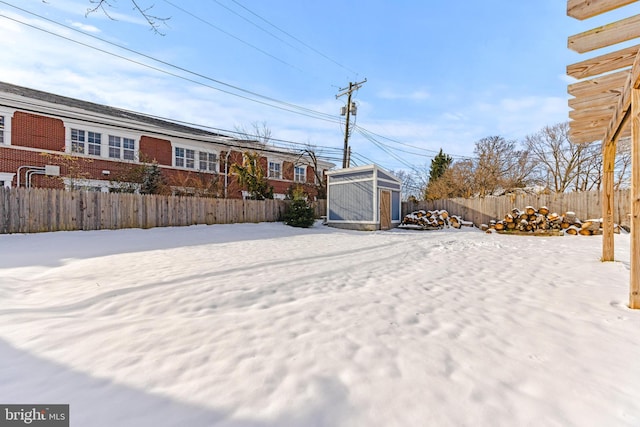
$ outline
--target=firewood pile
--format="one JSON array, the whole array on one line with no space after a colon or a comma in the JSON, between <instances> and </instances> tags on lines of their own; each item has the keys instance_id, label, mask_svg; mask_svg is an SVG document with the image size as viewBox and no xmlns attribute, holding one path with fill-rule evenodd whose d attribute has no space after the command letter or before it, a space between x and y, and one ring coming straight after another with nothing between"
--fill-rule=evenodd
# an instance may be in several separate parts
<instances>
[{"instance_id":1,"label":"firewood pile","mask_svg":"<svg viewBox=\"0 0 640 427\"><path fill-rule=\"evenodd\" d=\"M504 233L512 232L517 233L533 233L557 235L567 234L570 235L598 235L602 234L602 224L601 220L591 220L581 221L574 212L567 212L561 215L554 213L550 213L549 209L545 206L536 209L531 206L527 206L523 211L515 208L501 220L492 220L489 225L482 224L480 229L489 233L496 231ZM620 227L615 224L614 229L614 233L620 233Z\"/></svg>"},{"instance_id":2,"label":"firewood pile","mask_svg":"<svg viewBox=\"0 0 640 427\"><path fill-rule=\"evenodd\" d=\"M445 210L437 210L431 211L420 210L407 214L404 218L400 226L401 228L420 229L426 230L431 229L453 228L458 229L462 227L474 227L473 223L469 221L465 221L459 216L455 215L451 215Z\"/></svg>"}]
</instances>

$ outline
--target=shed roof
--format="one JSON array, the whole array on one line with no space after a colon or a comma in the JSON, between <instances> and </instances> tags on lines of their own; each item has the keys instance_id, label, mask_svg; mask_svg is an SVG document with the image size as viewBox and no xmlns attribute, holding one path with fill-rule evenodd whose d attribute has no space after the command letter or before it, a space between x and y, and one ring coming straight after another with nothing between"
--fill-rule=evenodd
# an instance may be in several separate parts
<instances>
[{"instance_id":1,"label":"shed roof","mask_svg":"<svg viewBox=\"0 0 640 427\"><path fill-rule=\"evenodd\" d=\"M325 174L328 176L337 176L356 173L369 171L376 172L381 172L387 176L400 184L403 182L392 173L379 166L375 164L371 164L357 167L338 169L337 170L329 171Z\"/></svg>"}]
</instances>

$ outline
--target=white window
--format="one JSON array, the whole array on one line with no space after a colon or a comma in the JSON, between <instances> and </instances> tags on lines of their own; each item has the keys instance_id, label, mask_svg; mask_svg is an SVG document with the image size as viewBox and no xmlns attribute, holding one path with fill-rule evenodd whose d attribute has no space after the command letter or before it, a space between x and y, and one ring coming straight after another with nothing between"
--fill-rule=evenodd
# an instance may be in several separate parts
<instances>
[{"instance_id":1,"label":"white window","mask_svg":"<svg viewBox=\"0 0 640 427\"><path fill-rule=\"evenodd\" d=\"M195 169L195 150L188 149L177 147L175 149L175 167L184 167L186 168Z\"/></svg>"},{"instance_id":2,"label":"white window","mask_svg":"<svg viewBox=\"0 0 640 427\"><path fill-rule=\"evenodd\" d=\"M129 160L135 160L135 141L130 138L121 137L117 136L109 135L109 157L113 158Z\"/></svg>"},{"instance_id":3,"label":"white window","mask_svg":"<svg viewBox=\"0 0 640 427\"><path fill-rule=\"evenodd\" d=\"M88 152L89 155L93 155L100 156L101 154L101 134L99 133L89 131L87 132Z\"/></svg>"},{"instance_id":4,"label":"white window","mask_svg":"<svg viewBox=\"0 0 640 427\"><path fill-rule=\"evenodd\" d=\"M134 139L128 138L122 138L123 148L123 158L126 160L135 160L135 143Z\"/></svg>"},{"instance_id":5,"label":"white window","mask_svg":"<svg viewBox=\"0 0 640 427\"><path fill-rule=\"evenodd\" d=\"M175 166L178 167L184 167L185 161L185 149L176 146L175 151Z\"/></svg>"},{"instance_id":6,"label":"white window","mask_svg":"<svg viewBox=\"0 0 640 427\"><path fill-rule=\"evenodd\" d=\"M84 130L75 129L71 129L71 151L75 153L79 153L84 154L85 152L85 147L86 139Z\"/></svg>"},{"instance_id":7,"label":"white window","mask_svg":"<svg viewBox=\"0 0 640 427\"><path fill-rule=\"evenodd\" d=\"M116 136L110 135L109 136L109 157L112 158L121 158L121 144L122 146L121 138Z\"/></svg>"},{"instance_id":8,"label":"white window","mask_svg":"<svg viewBox=\"0 0 640 427\"><path fill-rule=\"evenodd\" d=\"M213 153L199 152L199 171L217 172L217 155Z\"/></svg>"},{"instance_id":9,"label":"white window","mask_svg":"<svg viewBox=\"0 0 640 427\"><path fill-rule=\"evenodd\" d=\"M0 116L0 144L4 144L5 142L4 132L5 130L5 117L1 115Z\"/></svg>"},{"instance_id":10,"label":"white window","mask_svg":"<svg viewBox=\"0 0 640 427\"><path fill-rule=\"evenodd\" d=\"M268 176L269 178L280 179L281 177L281 164L276 162L271 162L271 160L268 164Z\"/></svg>"},{"instance_id":11,"label":"white window","mask_svg":"<svg viewBox=\"0 0 640 427\"><path fill-rule=\"evenodd\" d=\"M306 182L306 167L304 166L295 166L294 171L294 181L303 183Z\"/></svg>"}]
</instances>

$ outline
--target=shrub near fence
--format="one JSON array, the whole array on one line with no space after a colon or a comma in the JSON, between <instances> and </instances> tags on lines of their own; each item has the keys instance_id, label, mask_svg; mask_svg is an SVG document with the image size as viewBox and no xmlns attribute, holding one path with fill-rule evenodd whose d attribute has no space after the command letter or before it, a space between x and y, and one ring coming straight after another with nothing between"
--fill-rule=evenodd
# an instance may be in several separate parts
<instances>
[{"instance_id":1,"label":"shrub near fence","mask_svg":"<svg viewBox=\"0 0 640 427\"><path fill-rule=\"evenodd\" d=\"M260 201L250 200L226 199L90 192L72 192L54 189L10 189L2 188L0 192L0 233L26 233L71 230L88 230L134 228L145 228L202 224L223 224L253 222L272 222L281 221L290 202L282 200L268 200ZM317 218L325 214L327 201L320 201L315 203Z\"/></svg>"},{"instance_id":2,"label":"shrub near fence","mask_svg":"<svg viewBox=\"0 0 640 427\"><path fill-rule=\"evenodd\" d=\"M575 212L577 217L583 220L602 217L602 209L601 192L597 191L580 192L545 194L519 194L468 199L459 198L416 202L418 203L402 202L403 215L420 209L427 210L446 210L449 214L461 216L464 220L471 221L477 226L481 224L488 224L491 219L503 219L506 214L510 213L513 208L523 209L527 206L539 207L546 206L553 212L560 214L569 211ZM615 223L625 226L630 225L630 190L620 190L615 192L614 197L615 204L613 210Z\"/></svg>"}]
</instances>

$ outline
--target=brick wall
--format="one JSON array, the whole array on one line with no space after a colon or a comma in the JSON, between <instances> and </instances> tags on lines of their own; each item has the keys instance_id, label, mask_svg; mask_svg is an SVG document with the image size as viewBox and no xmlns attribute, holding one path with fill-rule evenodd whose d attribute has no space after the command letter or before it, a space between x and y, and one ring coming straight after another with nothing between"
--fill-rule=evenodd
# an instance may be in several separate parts
<instances>
[{"instance_id":1,"label":"brick wall","mask_svg":"<svg viewBox=\"0 0 640 427\"><path fill-rule=\"evenodd\" d=\"M63 121L58 119L21 112L18 111L14 114L11 125L12 134L11 141L12 145L36 148L45 150L64 151L65 147L65 130Z\"/></svg>"},{"instance_id":2,"label":"brick wall","mask_svg":"<svg viewBox=\"0 0 640 427\"><path fill-rule=\"evenodd\" d=\"M154 160L158 162L159 165L172 166L172 154L171 141L147 136L142 136L140 140L140 156L143 161L150 161Z\"/></svg>"},{"instance_id":3,"label":"brick wall","mask_svg":"<svg viewBox=\"0 0 640 427\"><path fill-rule=\"evenodd\" d=\"M130 163L100 158L64 154L65 146L65 130L63 120L19 111L14 114L11 123L11 145L6 146L0 145L0 172L16 173L21 166L35 166L56 165L60 166L61 177L66 177L108 181L136 181L128 178L136 175L136 171L143 166L138 163ZM178 170L172 168L172 146L169 140L142 135L139 142L140 158L144 161L156 160L162 167L162 174L171 185L180 186L181 182L191 182L195 180L205 182L217 180L221 195L224 191L225 151L219 152L219 176L192 171ZM293 183L294 175L294 163L284 160L282 168L282 180L268 180L275 193L286 194ZM62 180L58 177L49 177L34 174L32 182L35 187L63 188ZM235 176L228 176L227 196L231 198L242 198L242 191ZM242 164L243 156L242 150L231 150L228 161L229 170L234 163ZM259 163L264 172L268 175L268 158L263 156L259 158ZM309 166L307 170L307 184L314 184L313 168ZM313 185L305 185L308 192L315 196ZM23 167L20 180L23 186L25 181L25 169ZM49 154L44 154L37 150L48 150ZM14 176L13 187L18 182ZM105 175L103 171L110 171Z\"/></svg>"}]
</instances>

